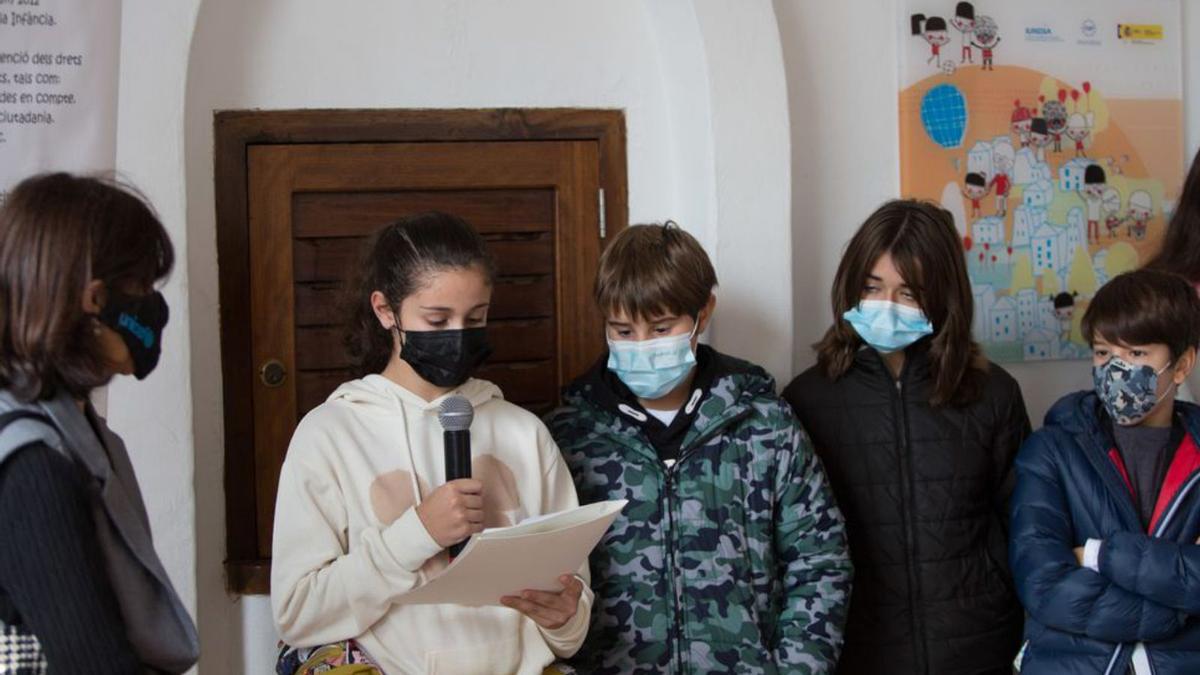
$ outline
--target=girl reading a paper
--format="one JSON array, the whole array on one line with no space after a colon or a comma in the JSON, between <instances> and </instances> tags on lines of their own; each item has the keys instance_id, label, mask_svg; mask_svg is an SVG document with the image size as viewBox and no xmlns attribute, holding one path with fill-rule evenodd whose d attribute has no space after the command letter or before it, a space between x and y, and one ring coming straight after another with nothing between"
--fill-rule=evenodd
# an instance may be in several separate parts
<instances>
[{"instance_id":1,"label":"girl reading a paper","mask_svg":"<svg viewBox=\"0 0 1200 675\"><path fill-rule=\"evenodd\" d=\"M495 384L469 377L490 353L485 330L495 267L480 236L462 219L438 212L403 218L379 231L370 243L355 292L347 346L361 377L345 383L301 421L292 439L280 476L275 515L271 587L273 615L284 642L277 672L293 675L317 663L349 666L346 672L423 673L540 673L557 658L571 656L585 637L593 594L586 584L586 564L578 576L564 575L556 592L526 591L502 599L496 606L472 607L444 604L405 604L405 595L436 577L448 564L447 548L484 529L578 506L572 479L545 427L534 415L504 400ZM474 409L472 478L446 482L438 407L451 394L468 398Z\"/></svg>"}]
</instances>

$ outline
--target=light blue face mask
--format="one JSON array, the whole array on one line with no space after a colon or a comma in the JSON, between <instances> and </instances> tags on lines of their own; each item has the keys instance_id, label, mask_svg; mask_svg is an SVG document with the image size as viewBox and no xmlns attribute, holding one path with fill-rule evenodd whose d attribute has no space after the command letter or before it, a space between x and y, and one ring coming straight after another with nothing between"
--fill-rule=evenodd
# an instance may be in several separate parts
<instances>
[{"instance_id":1,"label":"light blue face mask","mask_svg":"<svg viewBox=\"0 0 1200 675\"><path fill-rule=\"evenodd\" d=\"M858 306L845 312L843 317L869 346L882 353L889 353L902 350L923 337L933 333L933 326L919 309L883 300L862 300Z\"/></svg>"},{"instance_id":2,"label":"light blue face mask","mask_svg":"<svg viewBox=\"0 0 1200 675\"><path fill-rule=\"evenodd\" d=\"M690 343L698 327L698 320L690 333L642 341L608 340L609 355L607 366L641 400L654 400L663 397L684 381L695 365L697 359Z\"/></svg>"}]
</instances>

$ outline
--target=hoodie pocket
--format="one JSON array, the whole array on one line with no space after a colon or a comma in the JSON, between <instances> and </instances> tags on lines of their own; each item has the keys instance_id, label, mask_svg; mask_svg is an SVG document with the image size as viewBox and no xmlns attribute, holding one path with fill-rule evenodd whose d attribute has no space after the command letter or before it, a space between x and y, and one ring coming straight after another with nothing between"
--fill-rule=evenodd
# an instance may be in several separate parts
<instances>
[{"instance_id":1,"label":"hoodie pocket","mask_svg":"<svg viewBox=\"0 0 1200 675\"><path fill-rule=\"evenodd\" d=\"M431 675L504 675L517 672L520 666L521 656L520 640L507 640L480 644L464 644L461 648L429 652L426 656L427 672Z\"/></svg>"}]
</instances>

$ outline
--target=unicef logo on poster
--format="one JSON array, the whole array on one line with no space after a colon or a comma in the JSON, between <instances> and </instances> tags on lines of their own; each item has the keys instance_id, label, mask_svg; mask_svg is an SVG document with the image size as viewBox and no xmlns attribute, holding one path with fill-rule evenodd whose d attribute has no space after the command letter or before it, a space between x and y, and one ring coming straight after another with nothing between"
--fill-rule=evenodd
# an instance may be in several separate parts
<instances>
[{"instance_id":1,"label":"unicef logo on poster","mask_svg":"<svg viewBox=\"0 0 1200 675\"><path fill-rule=\"evenodd\" d=\"M943 148L956 148L961 145L965 132L968 118L966 100L960 89L951 84L940 84L930 89L922 99L920 109L921 120L925 131L932 140Z\"/></svg>"},{"instance_id":2,"label":"unicef logo on poster","mask_svg":"<svg viewBox=\"0 0 1200 675\"><path fill-rule=\"evenodd\" d=\"M1081 25L1081 32L1085 37L1090 38L1094 37L1097 32L1097 26L1094 20L1090 19L1085 19Z\"/></svg>"}]
</instances>

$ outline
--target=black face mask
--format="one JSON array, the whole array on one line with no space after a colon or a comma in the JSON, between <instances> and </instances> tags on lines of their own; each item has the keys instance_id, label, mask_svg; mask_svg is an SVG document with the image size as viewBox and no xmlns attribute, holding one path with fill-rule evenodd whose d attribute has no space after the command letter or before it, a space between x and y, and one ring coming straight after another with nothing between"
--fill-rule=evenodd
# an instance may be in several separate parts
<instances>
[{"instance_id":1,"label":"black face mask","mask_svg":"<svg viewBox=\"0 0 1200 675\"><path fill-rule=\"evenodd\" d=\"M485 327L456 330L414 331L400 331L403 337L400 358L409 364L420 377L437 387L450 388L461 386L492 352L492 347L488 344Z\"/></svg>"},{"instance_id":2,"label":"black face mask","mask_svg":"<svg viewBox=\"0 0 1200 675\"><path fill-rule=\"evenodd\" d=\"M98 315L99 321L118 333L127 347L134 364L134 374L137 379L144 379L156 366L161 353L161 336L169 316L169 309L160 291L140 296L132 296L110 291L108 301Z\"/></svg>"}]
</instances>

